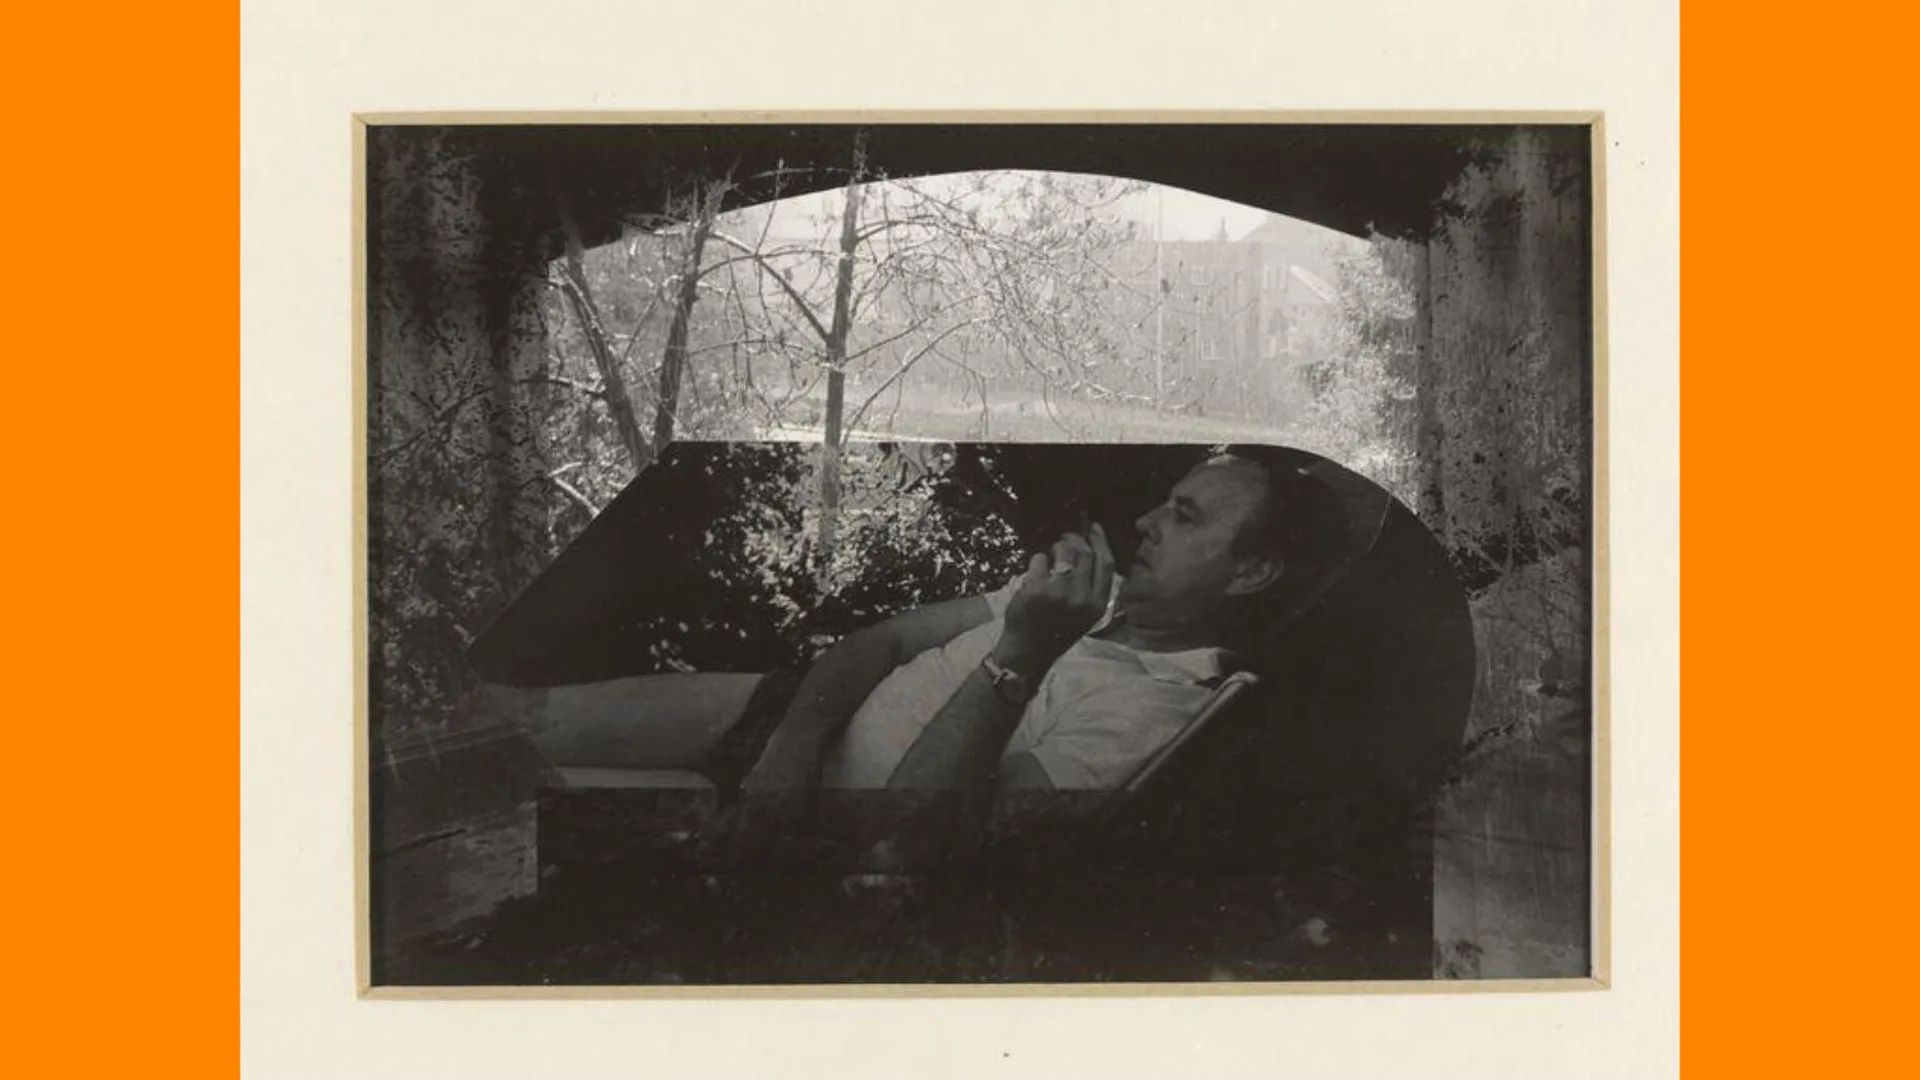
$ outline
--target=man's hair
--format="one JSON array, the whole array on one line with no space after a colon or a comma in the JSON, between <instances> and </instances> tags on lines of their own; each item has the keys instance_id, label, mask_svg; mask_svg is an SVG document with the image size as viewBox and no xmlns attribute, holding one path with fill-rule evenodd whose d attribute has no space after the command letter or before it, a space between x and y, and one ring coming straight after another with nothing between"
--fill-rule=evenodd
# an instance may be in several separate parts
<instances>
[{"instance_id":1,"label":"man's hair","mask_svg":"<svg viewBox=\"0 0 1920 1080\"><path fill-rule=\"evenodd\" d=\"M1276 557L1284 564L1279 592L1290 594L1312 586L1347 555L1351 546L1347 514L1340 500L1326 484L1306 474L1299 458L1259 447L1230 446L1215 460L1230 460L1256 466L1265 476L1264 497L1234 539L1233 551L1238 555L1256 554Z\"/></svg>"}]
</instances>

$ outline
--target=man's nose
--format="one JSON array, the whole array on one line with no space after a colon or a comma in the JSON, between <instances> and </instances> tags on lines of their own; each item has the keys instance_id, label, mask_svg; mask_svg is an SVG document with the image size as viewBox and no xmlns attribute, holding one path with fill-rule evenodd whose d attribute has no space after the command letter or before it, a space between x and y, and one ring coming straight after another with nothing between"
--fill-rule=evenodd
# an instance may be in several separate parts
<instances>
[{"instance_id":1,"label":"man's nose","mask_svg":"<svg viewBox=\"0 0 1920 1080\"><path fill-rule=\"evenodd\" d=\"M1144 536L1151 537L1152 530L1159 516L1159 507L1140 516L1134 523L1138 531Z\"/></svg>"}]
</instances>

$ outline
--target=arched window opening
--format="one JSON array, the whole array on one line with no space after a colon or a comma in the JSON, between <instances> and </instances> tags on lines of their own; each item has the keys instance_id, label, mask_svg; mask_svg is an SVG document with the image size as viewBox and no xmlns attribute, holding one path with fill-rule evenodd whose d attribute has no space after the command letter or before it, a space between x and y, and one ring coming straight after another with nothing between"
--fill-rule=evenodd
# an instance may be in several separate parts
<instances>
[{"instance_id":1,"label":"arched window opening","mask_svg":"<svg viewBox=\"0 0 1920 1080\"><path fill-rule=\"evenodd\" d=\"M635 219L619 240L553 260L547 319L553 343L555 432L588 502L601 503L669 439L1093 441L1276 441L1330 452L1361 463L1390 456L1368 411L1393 398L1389 363L1363 355L1410 300L1380 269L1376 242L1180 189L1103 176L1016 171L862 180L850 212L847 186L719 213L714 192L683 192L657 215ZM1360 386L1327 375L1351 367Z\"/></svg>"}]
</instances>

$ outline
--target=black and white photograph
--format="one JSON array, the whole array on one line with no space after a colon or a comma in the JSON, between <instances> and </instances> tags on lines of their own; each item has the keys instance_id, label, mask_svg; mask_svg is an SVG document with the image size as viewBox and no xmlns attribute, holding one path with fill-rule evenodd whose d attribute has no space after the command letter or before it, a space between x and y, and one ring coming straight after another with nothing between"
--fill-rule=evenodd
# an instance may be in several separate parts
<instances>
[{"instance_id":1,"label":"black and white photograph","mask_svg":"<svg viewBox=\"0 0 1920 1080\"><path fill-rule=\"evenodd\" d=\"M360 957L371 988L745 987L1573 982L1594 979L1605 957L1604 583L1600 386L1597 117L1546 122L1014 121L365 118L358 129L361 473Z\"/></svg>"}]
</instances>

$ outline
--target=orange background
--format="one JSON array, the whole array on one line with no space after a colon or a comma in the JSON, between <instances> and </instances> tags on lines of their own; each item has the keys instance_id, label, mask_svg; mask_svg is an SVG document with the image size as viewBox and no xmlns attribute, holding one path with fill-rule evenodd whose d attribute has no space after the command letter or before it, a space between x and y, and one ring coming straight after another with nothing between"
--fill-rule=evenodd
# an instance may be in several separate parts
<instances>
[{"instance_id":1,"label":"orange background","mask_svg":"<svg viewBox=\"0 0 1920 1080\"><path fill-rule=\"evenodd\" d=\"M1911 331L1911 116L1916 22L1908 7L1829 4L1789 7L1691 2L1682 9L1682 530L1684 550L1682 601L1682 1056L1684 1077L1911 1075L1915 894L1903 879L1912 869L1917 699L1903 684L1914 671L1914 592L1906 519L1912 512L1916 348Z\"/></svg>"},{"instance_id":2,"label":"orange background","mask_svg":"<svg viewBox=\"0 0 1920 1080\"><path fill-rule=\"evenodd\" d=\"M5 534L12 630L5 704L13 837L0 916L9 948L8 1069L16 1075L220 1075L237 1066L237 825L235 683L237 189L234 8L24 5L10 12L4 80L10 102L8 188L6 456L14 482ZM1912 895L1901 881L1913 784L1912 575L1889 568L1903 560L1914 385L1906 127L1893 109L1911 95L1914 31L1827 4L1781 17L1752 4L1690 2L1683 13L1683 421L1685 565L1683 1055L1685 1076L1895 1075L1911 1068L1909 1021Z\"/></svg>"},{"instance_id":3,"label":"orange background","mask_svg":"<svg viewBox=\"0 0 1920 1080\"><path fill-rule=\"evenodd\" d=\"M228 1075L237 1068L237 432L237 25L232 4L107 5L61 3L9 5L0 73L6 103L4 184L4 415L6 623L4 718L6 849L0 887L0 935L8 972L3 1071L18 1077Z\"/></svg>"}]
</instances>

